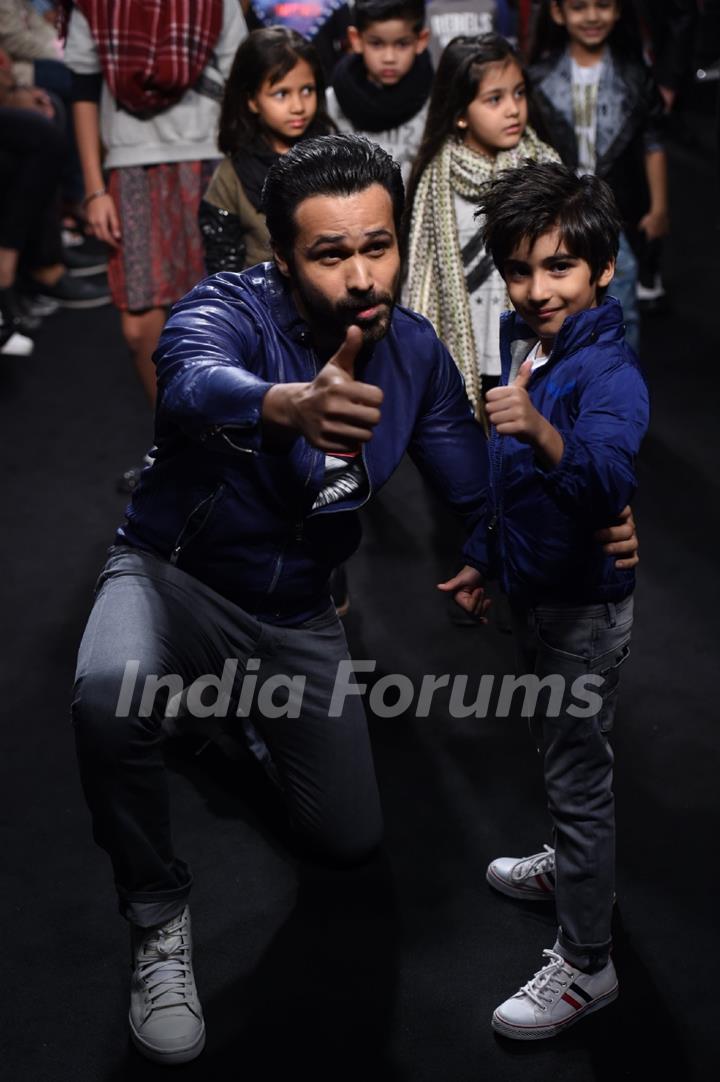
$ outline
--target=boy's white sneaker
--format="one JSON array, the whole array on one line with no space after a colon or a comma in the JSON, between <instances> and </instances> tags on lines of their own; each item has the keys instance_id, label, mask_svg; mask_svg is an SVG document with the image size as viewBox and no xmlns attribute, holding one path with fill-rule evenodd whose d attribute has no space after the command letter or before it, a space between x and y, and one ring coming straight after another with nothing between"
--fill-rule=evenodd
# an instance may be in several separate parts
<instances>
[{"instance_id":1,"label":"boy's white sneaker","mask_svg":"<svg viewBox=\"0 0 720 1082\"><path fill-rule=\"evenodd\" d=\"M614 1001L618 995L618 982L613 963L610 959L602 970L589 974L575 968L553 949L545 949L542 955L549 960L516 994L505 1001L493 1013L491 1023L494 1030L506 1037L519 1040L535 1040L554 1036L590 1013Z\"/></svg>"},{"instance_id":2,"label":"boy's white sneaker","mask_svg":"<svg viewBox=\"0 0 720 1082\"><path fill-rule=\"evenodd\" d=\"M159 1063L178 1064L192 1060L202 1051L205 1043L205 1027L192 969L192 941L189 909L186 905L181 914L159 927L146 930L134 928L134 970L131 982L131 1000L129 1018L132 1041L138 1050L149 1059Z\"/></svg>"},{"instance_id":3,"label":"boy's white sneaker","mask_svg":"<svg viewBox=\"0 0 720 1082\"><path fill-rule=\"evenodd\" d=\"M489 864L486 874L487 882L495 889L513 898L540 901L551 901L555 894L555 850L546 844L543 852L520 858L497 858Z\"/></svg>"}]
</instances>

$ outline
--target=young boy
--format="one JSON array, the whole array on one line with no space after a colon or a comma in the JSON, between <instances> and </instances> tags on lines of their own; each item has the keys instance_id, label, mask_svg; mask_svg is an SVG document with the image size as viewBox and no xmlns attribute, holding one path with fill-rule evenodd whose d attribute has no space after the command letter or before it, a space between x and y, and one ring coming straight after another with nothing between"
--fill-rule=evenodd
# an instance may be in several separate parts
<instances>
[{"instance_id":1,"label":"young boy","mask_svg":"<svg viewBox=\"0 0 720 1082\"><path fill-rule=\"evenodd\" d=\"M631 498L636 485L634 461L648 422L648 396L635 354L624 341L622 307L605 293L613 275L620 221L610 188L594 175L580 177L563 165L531 163L502 173L485 194L479 211L487 216L484 241L505 281L515 310L501 317L502 384L487 395L494 515L468 544L464 554L472 565L474 545L492 535L496 567L510 601L523 671L534 674L550 691L540 723L546 792L556 847L524 859L494 859L487 872L490 885L514 898L555 899L559 928L553 949L543 951L547 965L493 1013L492 1027L505 1036L525 1040L551 1036L617 997L617 978L609 955L614 886L614 814L611 751L608 740L616 703L619 668L627 657L632 627L634 571L618 569L592 536L601 522L612 521ZM467 611L483 612L482 573L469 565L444 586Z\"/></svg>"},{"instance_id":2,"label":"young boy","mask_svg":"<svg viewBox=\"0 0 720 1082\"><path fill-rule=\"evenodd\" d=\"M353 24L347 32L353 52L337 64L333 78L333 85L327 94L327 110L340 131L361 133L385 149L401 165L403 180L407 180L422 137L434 70L427 54L429 32L425 27L425 0L355 0Z\"/></svg>"}]
</instances>

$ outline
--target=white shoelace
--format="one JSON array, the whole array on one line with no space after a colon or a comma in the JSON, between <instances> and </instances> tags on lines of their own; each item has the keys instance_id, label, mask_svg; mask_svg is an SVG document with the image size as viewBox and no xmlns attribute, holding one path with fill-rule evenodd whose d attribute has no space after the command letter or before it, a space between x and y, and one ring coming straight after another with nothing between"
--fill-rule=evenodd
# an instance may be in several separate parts
<instances>
[{"instance_id":1,"label":"white shoelace","mask_svg":"<svg viewBox=\"0 0 720 1082\"><path fill-rule=\"evenodd\" d=\"M190 949L183 934L182 917L158 930L157 937L151 937L145 942L137 960L137 973L143 985L148 1002L148 1009L176 1006L187 1002L187 988L191 980Z\"/></svg>"},{"instance_id":2,"label":"white shoelace","mask_svg":"<svg viewBox=\"0 0 720 1082\"><path fill-rule=\"evenodd\" d=\"M544 851L530 856L516 865L512 872L512 878L516 880L527 878L531 876L553 870L555 866L555 850L545 843Z\"/></svg>"},{"instance_id":3,"label":"white shoelace","mask_svg":"<svg viewBox=\"0 0 720 1082\"><path fill-rule=\"evenodd\" d=\"M520 989L518 995L526 994L539 1008L544 1011L551 1007L564 992L574 978L574 971L561 955L551 949L544 949L543 953L550 961L537 972L531 980Z\"/></svg>"}]
</instances>

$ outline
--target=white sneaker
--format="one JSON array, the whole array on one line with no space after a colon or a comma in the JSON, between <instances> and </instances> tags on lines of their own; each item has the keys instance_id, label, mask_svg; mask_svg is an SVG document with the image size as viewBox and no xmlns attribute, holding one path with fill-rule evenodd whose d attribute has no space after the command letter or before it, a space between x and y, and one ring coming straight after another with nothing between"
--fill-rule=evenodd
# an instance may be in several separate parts
<instances>
[{"instance_id":1,"label":"white sneaker","mask_svg":"<svg viewBox=\"0 0 720 1082\"><path fill-rule=\"evenodd\" d=\"M500 1005L493 1013L491 1024L494 1030L506 1037L519 1040L535 1040L554 1036L586 1015L614 1001L618 995L618 983L614 966L611 959L600 972L589 974L575 968L553 949L545 949L542 954L549 960L520 991Z\"/></svg>"},{"instance_id":2,"label":"white sneaker","mask_svg":"<svg viewBox=\"0 0 720 1082\"><path fill-rule=\"evenodd\" d=\"M546 844L543 851L523 858L498 858L489 864L486 874L487 882L495 889L511 897L539 901L552 901L555 893L555 850Z\"/></svg>"},{"instance_id":3,"label":"white sneaker","mask_svg":"<svg viewBox=\"0 0 720 1082\"><path fill-rule=\"evenodd\" d=\"M27 356L31 355L34 349L34 342L29 337L18 332L11 332L6 338L3 334L0 323L0 354L11 356Z\"/></svg>"},{"instance_id":4,"label":"white sneaker","mask_svg":"<svg viewBox=\"0 0 720 1082\"><path fill-rule=\"evenodd\" d=\"M130 1027L133 1043L144 1056L158 1063L179 1064L192 1060L202 1051L205 1043L205 1027L192 969L192 941L189 909L186 905L181 914L160 927L147 930L135 928L134 969L131 984Z\"/></svg>"}]
</instances>

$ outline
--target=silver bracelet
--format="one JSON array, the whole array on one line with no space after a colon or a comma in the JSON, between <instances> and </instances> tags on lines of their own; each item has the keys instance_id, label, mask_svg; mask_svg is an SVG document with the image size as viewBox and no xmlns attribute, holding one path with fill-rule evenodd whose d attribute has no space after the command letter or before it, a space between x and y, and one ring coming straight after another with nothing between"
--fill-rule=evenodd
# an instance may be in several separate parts
<instances>
[{"instance_id":1,"label":"silver bracelet","mask_svg":"<svg viewBox=\"0 0 720 1082\"><path fill-rule=\"evenodd\" d=\"M95 199L103 196L108 194L106 189L107 188L103 187L90 193L84 197L82 204L83 208L87 208L88 204Z\"/></svg>"}]
</instances>

